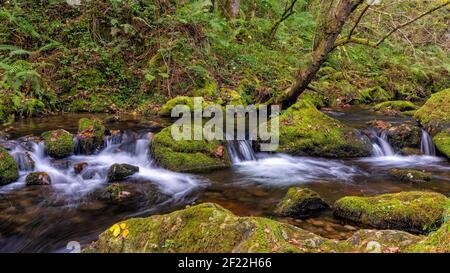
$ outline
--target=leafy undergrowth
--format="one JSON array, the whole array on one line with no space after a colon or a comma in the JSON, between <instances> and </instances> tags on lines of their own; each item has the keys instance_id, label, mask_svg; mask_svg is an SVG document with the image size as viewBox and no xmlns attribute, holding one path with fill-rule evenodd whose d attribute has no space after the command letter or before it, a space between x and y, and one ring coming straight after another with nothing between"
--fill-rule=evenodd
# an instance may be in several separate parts
<instances>
[{"instance_id":1,"label":"leafy undergrowth","mask_svg":"<svg viewBox=\"0 0 450 273\"><path fill-rule=\"evenodd\" d=\"M319 1L299 1L294 14L279 27L277 34L272 42L267 42L267 34L276 18L283 12L285 2L276 0L258 0L255 16L250 20L245 16L246 4L242 4L242 17L230 21L210 9L211 0L191 0L182 5L175 1L143 1L133 0L83 1L81 6L71 6L61 0L38 1L24 0L11 0L3 2L0 12L0 122L5 122L19 116L34 116L59 111L86 112L102 112L135 111L146 114L155 113L165 101L180 95L197 95L215 101L230 90L236 91L247 102L261 102L289 87L297 68L302 66L311 51ZM444 10L395 35L378 50L358 45L338 48L321 70L312 86L327 97L327 104L364 103L397 99L417 100L448 85L449 57L440 39L445 36L447 15ZM418 0L398 5L386 5L383 11L393 14L392 20L403 19L400 10L416 14L432 5ZM388 30L391 26L390 22L377 23L379 14L372 11L363 22L364 37Z\"/></svg>"}]
</instances>

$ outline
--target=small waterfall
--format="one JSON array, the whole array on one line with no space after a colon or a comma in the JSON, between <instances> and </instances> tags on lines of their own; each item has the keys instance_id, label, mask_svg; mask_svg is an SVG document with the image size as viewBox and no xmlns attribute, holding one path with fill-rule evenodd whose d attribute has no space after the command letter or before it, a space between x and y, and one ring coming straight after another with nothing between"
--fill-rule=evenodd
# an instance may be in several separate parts
<instances>
[{"instance_id":1,"label":"small waterfall","mask_svg":"<svg viewBox=\"0 0 450 273\"><path fill-rule=\"evenodd\" d=\"M24 149L19 145L18 145L12 150L11 154L16 162L20 171L29 172L29 171L33 171L35 166L35 163L32 157L32 153L29 152Z\"/></svg>"},{"instance_id":2,"label":"small waterfall","mask_svg":"<svg viewBox=\"0 0 450 273\"><path fill-rule=\"evenodd\" d=\"M388 141L387 133L383 130L380 134L375 130L372 129L370 132L374 141L372 145L373 149L372 154L374 157L387 156L394 156L395 152L393 148Z\"/></svg>"},{"instance_id":3,"label":"small waterfall","mask_svg":"<svg viewBox=\"0 0 450 273\"><path fill-rule=\"evenodd\" d=\"M434 156L436 154L435 149L435 147L431 137L427 131L423 129L422 128L421 141L421 152L426 155L430 155Z\"/></svg>"},{"instance_id":4,"label":"small waterfall","mask_svg":"<svg viewBox=\"0 0 450 273\"><path fill-rule=\"evenodd\" d=\"M239 140L235 141L230 139L227 143L228 151L230 157L233 163L239 163L245 161L251 161L256 160L256 156L254 151L252 147L252 142L249 140Z\"/></svg>"}]
</instances>

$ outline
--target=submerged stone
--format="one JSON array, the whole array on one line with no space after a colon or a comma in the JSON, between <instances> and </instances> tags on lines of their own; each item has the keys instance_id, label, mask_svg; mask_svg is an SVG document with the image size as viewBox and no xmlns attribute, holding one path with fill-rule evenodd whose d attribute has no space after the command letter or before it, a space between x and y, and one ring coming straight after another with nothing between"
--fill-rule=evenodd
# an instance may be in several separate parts
<instances>
[{"instance_id":1,"label":"submerged stone","mask_svg":"<svg viewBox=\"0 0 450 273\"><path fill-rule=\"evenodd\" d=\"M125 180L134 174L138 172L139 172L139 167L128 164L113 164L109 169L108 173L107 178L109 182L117 181L121 181Z\"/></svg>"},{"instance_id":2,"label":"submerged stone","mask_svg":"<svg viewBox=\"0 0 450 273\"><path fill-rule=\"evenodd\" d=\"M213 141L203 140L181 140L175 141L172 137L170 127L164 129L153 137L150 146L153 157L159 165L172 171L187 172L192 172L197 173L206 172L217 169L221 169L229 167L231 164L227 151L224 147L225 144L220 141L212 140ZM221 153L217 153L220 149Z\"/></svg>"},{"instance_id":3,"label":"submerged stone","mask_svg":"<svg viewBox=\"0 0 450 273\"><path fill-rule=\"evenodd\" d=\"M28 174L26 178L26 184L27 186L36 185L50 185L51 183L51 178L48 173L44 172L34 172L29 174Z\"/></svg>"},{"instance_id":4,"label":"submerged stone","mask_svg":"<svg viewBox=\"0 0 450 273\"><path fill-rule=\"evenodd\" d=\"M448 203L448 199L442 194L431 192L424 192L412 191L410 192L403 192L392 194L384 194L372 197L366 197L350 196L339 199L333 207L335 216L357 223L379 229L394 229L403 230L415 233L426 233L440 226L445 208Z\"/></svg>"},{"instance_id":5,"label":"submerged stone","mask_svg":"<svg viewBox=\"0 0 450 273\"><path fill-rule=\"evenodd\" d=\"M288 109L279 117L280 131L280 143L278 151L292 154L318 156L337 158L346 157L358 157L369 156L371 152L371 146L370 141L367 137L337 120L330 117L317 110L312 104L306 101L300 101Z\"/></svg>"},{"instance_id":6,"label":"submerged stone","mask_svg":"<svg viewBox=\"0 0 450 273\"><path fill-rule=\"evenodd\" d=\"M428 182L431 180L432 174L428 172L412 169L405 169L393 168L395 169L390 169L388 172L389 175L398 179L403 182L414 182L412 183Z\"/></svg>"},{"instance_id":7,"label":"submerged stone","mask_svg":"<svg viewBox=\"0 0 450 273\"><path fill-rule=\"evenodd\" d=\"M0 145L0 186L8 184L17 181L19 177L19 169L17 164L13 157L2 147Z\"/></svg>"},{"instance_id":8,"label":"submerged stone","mask_svg":"<svg viewBox=\"0 0 450 273\"><path fill-rule=\"evenodd\" d=\"M276 212L283 216L288 216L296 218L302 218L311 216L312 214L316 212L330 207L328 205L316 192L306 188L293 187L288 190L286 195L277 206Z\"/></svg>"},{"instance_id":9,"label":"submerged stone","mask_svg":"<svg viewBox=\"0 0 450 273\"><path fill-rule=\"evenodd\" d=\"M59 130L49 131L42 134L45 144L45 152L50 156L54 158L63 158L72 155L74 151L74 144L72 134L62 129L57 129Z\"/></svg>"}]
</instances>

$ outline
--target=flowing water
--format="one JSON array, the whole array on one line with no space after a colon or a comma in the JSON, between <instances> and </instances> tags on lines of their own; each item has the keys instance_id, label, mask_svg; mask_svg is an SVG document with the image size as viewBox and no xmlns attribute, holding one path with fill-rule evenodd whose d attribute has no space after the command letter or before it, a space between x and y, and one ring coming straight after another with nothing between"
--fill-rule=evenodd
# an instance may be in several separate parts
<instances>
[{"instance_id":1,"label":"flowing water","mask_svg":"<svg viewBox=\"0 0 450 273\"><path fill-rule=\"evenodd\" d=\"M232 168L201 175L177 173L162 169L153 162L149 147L153 133L169 122L162 120L148 120L130 117L117 120L105 115L99 115L106 123L107 128L125 132L121 136L108 138L106 146L98 154L89 156L76 155L60 160L51 159L44 154L42 144L31 144L23 140L23 136L31 134L37 135L49 129L64 128L75 134L78 119L84 115L67 115L38 119L29 119L15 123L9 131L13 140L6 143L20 166L20 178L18 182L0 187L0 252L40 252L67 251L66 246L71 240L87 245L112 224L123 219L170 212L192 203L215 202L242 216L250 215L270 217L293 224L329 238L344 239L350 236L358 227L348 225L333 217L330 209L322 212L309 219L303 220L277 217L274 213L274 208L290 186L304 186L316 191L331 204L340 197L348 195L367 195L408 190L431 190L450 195L450 165L447 160L433 155L431 139L424 134L422 141L424 156L402 156L395 153L386 136L381 132L371 131L373 142L373 156L367 158L334 160L314 157L299 157L282 154L254 153L251 141L228 141L228 151L233 163ZM139 166L140 171L119 185L130 195L119 203L108 196L107 170L113 163L126 163ZM402 183L386 174L393 167L415 168L432 172L433 180L427 183L414 184ZM372 119L382 119L382 116L360 110L353 112L339 112L327 113L357 128L364 128L362 121L370 114ZM25 176L34 168L30 164L29 157L35 162L34 170L50 173L52 186L24 187ZM75 173L73 166L79 163L88 164L81 173ZM404 122L391 117L387 117L390 122Z\"/></svg>"}]
</instances>

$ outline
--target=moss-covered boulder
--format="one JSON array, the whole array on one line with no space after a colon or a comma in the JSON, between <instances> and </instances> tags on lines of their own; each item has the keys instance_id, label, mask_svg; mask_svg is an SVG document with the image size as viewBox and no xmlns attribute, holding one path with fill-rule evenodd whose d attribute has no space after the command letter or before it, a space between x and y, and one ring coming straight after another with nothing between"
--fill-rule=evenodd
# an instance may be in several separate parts
<instances>
[{"instance_id":1,"label":"moss-covered boulder","mask_svg":"<svg viewBox=\"0 0 450 273\"><path fill-rule=\"evenodd\" d=\"M450 127L450 88L436 93L431 96L423 106L416 111L414 118L420 122L423 126L427 128L432 129L432 131L437 132L442 129Z\"/></svg>"},{"instance_id":2,"label":"moss-covered boulder","mask_svg":"<svg viewBox=\"0 0 450 273\"><path fill-rule=\"evenodd\" d=\"M51 183L51 178L48 173L44 172L33 172L29 174L28 174L25 181L27 186L38 185L50 185Z\"/></svg>"},{"instance_id":3,"label":"moss-covered boulder","mask_svg":"<svg viewBox=\"0 0 450 273\"><path fill-rule=\"evenodd\" d=\"M288 190L285 197L281 200L276 209L276 213L282 216L287 216L297 218L303 218L311 216L312 214L316 212L324 209L329 208L328 204L321 198L319 194L311 190L306 188L293 187Z\"/></svg>"},{"instance_id":4,"label":"moss-covered boulder","mask_svg":"<svg viewBox=\"0 0 450 273\"><path fill-rule=\"evenodd\" d=\"M391 100L395 98L395 94L392 90L387 90L379 86L374 86L376 87L371 87L363 89L359 91L359 97L357 101L366 103L387 101Z\"/></svg>"},{"instance_id":5,"label":"moss-covered boulder","mask_svg":"<svg viewBox=\"0 0 450 273\"><path fill-rule=\"evenodd\" d=\"M206 140L179 140L177 141L172 138L171 131L172 126L164 129L153 137L150 146L153 157L159 165L172 171L201 173L202 172L207 172L212 170L225 168L231 165L227 150L224 146L226 144L214 140L210 141Z\"/></svg>"},{"instance_id":6,"label":"moss-covered boulder","mask_svg":"<svg viewBox=\"0 0 450 273\"><path fill-rule=\"evenodd\" d=\"M174 107L178 105L183 105L188 106L192 113L194 110L194 97L180 96L179 96L170 100L165 104L162 106L158 114L163 117L169 117L171 116L171 112ZM201 101L203 109L213 104L202 99Z\"/></svg>"},{"instance_id":7,"label":"moss-covered boulder","mask_svg":"<svg viewBox=\"0 0 450 273\"><path fill-rule=\"evenodd\" d=\"M386 110L394 110L402 112L407 111L415 110L418 108L414 103L407 101L387 101L375 105L373 108L375 111L379 111L382 112Z\"/></svg>"},{"instance_id":8,"label":"moss-covered boulder","mask_svg":"<svg viewBox=\"0 0 450 273\"><path fill-rule=\"evenodd\" d=\"M433 141L438 151L440 152L448 158L450 159L450 128L440 132L433 137Z\"/></svg>"},{"instance_id":9,"label":"moss-covered boulder","mask_svg":"<svg viewBox=\"0 0 450 273\"><path fill-rule=\"evenodd\" d=\"M329 157L359 157L371 155L371 147L369 139L346 125L324 114L318 110L309 101L300 101L295 104L286 110L283 114L279 116L280 132L279 146L278 151L299 155L305 155Z\"/></svg>"},{"instance_id":10,"label":"moss-covered boulder","mask_svg":"<svg viewBox=\"0 0 450 273\"><path fill-rule=\"evenodd\" d=\"M16 181L19 177L19 171L18 166L16 162L12 156L2 147L0 145L0 186L8 184Z\"/></svg>"},{"instance_id":11,"label":"moss-covered boulder","mask_svg":"<svg viewBox=\"0 0 450 273\"><path fill-rule=\"evenodd\" d=\"M351 246L352 252L369 253L391 253L406 252L409 247L421 241L421 237L414 235L404 231L394 230L381 230L365 229L361 229L354 233L346 242Z\"/></svg>"},{"instance_id":12,"label":"moss-covered boulder","mask_svg":"<svg viewBox=\"0 0 450 273\"><path fill-rule=\"evenodd\" d=\"M108 182L121 181L125 180L134 174L138 172L139 172L139 167L128 164L114 164L109 168L107 176Z\"/></svg>"},{"instance_id":13,"label":"moss-covered boulder","mask_svg":"<svg viewBox=\"0 0 450 273\"><path fill-rule=\"evenodd\" d=\"M42 134L45 144L45 152L50 156L54 158L63 158L72 155L74 152L74 148L73 135L68 132L62 129L57 130L49 131Z\"/></svg>"},{"instance_id":14,"label":"moss-covered boulder","mask_svg":"<svg viewBox=\"0 0 450 273\"><path fill-rule=\"evenodd\" d=\"M95 153L101 149L104 145L105 126L101 120L95 118L91 119L87 118L83 118L79 120L79 124L77 137L78 143L77 145L78 153L83 154L90 155Z\"/></svg>"},{"instance_id":15,"label":"moss-covered boulder","mask_svg":"<svg viewBox=\"0 0 450 273\"><path fill-rule=\"evenodd\" d=\"M218 205L210 203L206 203L163 215L157 215L146 218L135 218L114 225L100 235L98 240L85 249L84 252L170 252L183 253L202 252L213 253L222 252L226 253L237 252L337 252L344 251L336 241L326 239L290 225L259 217L237 217L229 211Z\"/></svg>"},{"instance_id":16,"label":"moss-covered boulder","mask_svg":"<svg viewBox=\"0 0 450 273\"><path fill-rule=\"evenodd\" d=\"M443 223L439 229L431 233L419 242L408 247L404 252L425 253L450 253L450 203L449 201L445 212L442 219Z\"/></svg>"},{"instance_id":17,"label":"moss-covered boulder","mask_svg":"<svg viewBox=\"0 0 450 273\"><path fill-rule=\"evenodd\" d=\"M396 126L391 127L387 130L387 134L389 139L389 143L394 147L399 150L406 147L416 147L414 148L420 147L421 139L421 130L418 126L408 123L403 123L403 124Z\"/></svg>"},{"instance_id":18,"label":"moss-covered boulder","mask_svg":"<svg viewBox=\"0 0 450 273\"><path fill-rule=\"evenodd\" d=\"M412 191L410 192L403 192L392 194L385 194L372 197L365 197L351 196L342 198L335 202L334 207L334 214L338 217L367 226L379 229L397 229L417 233L424 233L432 230L440 225L445 208L449 200L442 194L431 192L424 192Z\"/></svg>"},{"instance_id":19,"label":"moss-covered boulder","mask_svg":"<svg viewBox=\"0 0 450 273\"><path fill-rule=\"evenodd\" d=\"M391 176L398 179L403 182L410 182L414 183L427 182L431 180L432 174L428 172L419 170L409 169L403 169L396 168L388 170L388 174Z\"/></svg>"}]
</instances>

